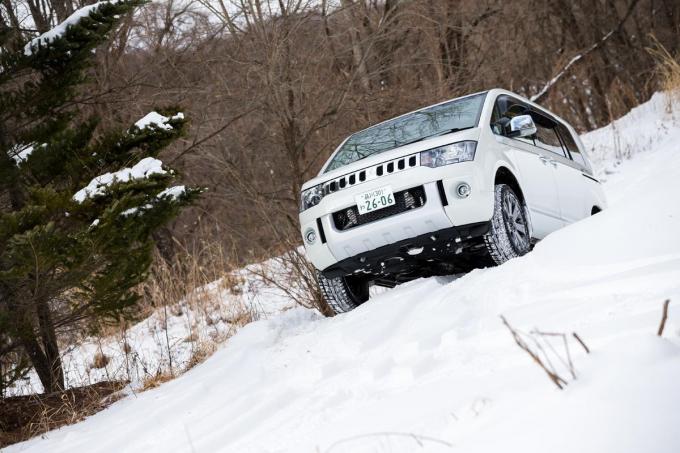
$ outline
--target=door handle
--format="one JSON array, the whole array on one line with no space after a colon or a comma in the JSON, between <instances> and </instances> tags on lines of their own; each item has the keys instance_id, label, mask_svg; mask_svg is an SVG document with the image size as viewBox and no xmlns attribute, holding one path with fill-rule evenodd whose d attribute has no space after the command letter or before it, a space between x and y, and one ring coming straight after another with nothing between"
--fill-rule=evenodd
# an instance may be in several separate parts
<instances>
[{"instance_id":1,"label":"door handle","mask_svg":"<svg viewBox=\"0 0 680 453\"><path fill-rule=\"evenodd\" d=\"M548 165L549 164L553 166L555 168L557 168L557 162L542 155L539 155L539 158L544 165Z\"/></svg>"}]
</instances>

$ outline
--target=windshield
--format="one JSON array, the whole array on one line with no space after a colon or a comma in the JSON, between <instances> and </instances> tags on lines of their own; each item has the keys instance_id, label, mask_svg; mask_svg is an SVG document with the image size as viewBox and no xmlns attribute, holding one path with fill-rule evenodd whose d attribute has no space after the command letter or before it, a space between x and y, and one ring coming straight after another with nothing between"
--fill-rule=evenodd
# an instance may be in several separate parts
<instances>
[{"instance_id":1,"label":"windshield","mask_svg":"<svg viewBox=\"0 0 680 453\"><path fill-rule=\"evenodd\" d=\"M433 136L439 135L449 132L476 127L486 93L482 93L458 99L411 113L382 123L352 135L342 146L332 159L324 172L327 172L367 157Z\"/></svg>"}]
</instances>

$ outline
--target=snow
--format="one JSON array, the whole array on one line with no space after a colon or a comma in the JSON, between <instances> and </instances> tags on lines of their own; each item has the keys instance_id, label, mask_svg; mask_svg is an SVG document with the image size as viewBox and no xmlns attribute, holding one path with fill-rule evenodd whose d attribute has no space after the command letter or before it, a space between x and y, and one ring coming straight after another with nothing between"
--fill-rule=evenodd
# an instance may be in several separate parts
<instances>
[{"instance_id":1,"label":"snow","mask_svg":"<svg viewBox=\"0 0 680 453\"><path fill-rule=\"evenodd\" d=\"M649 101L631 110L628 114L612 123L608 126L589 133L581 137L600 177L607 178L608 174L616 171L616 166L639 153L652 151L667 140L669 134L676 133L680 118L680 107L676 104L674 109L670 106L671 98L661 93L655 93Z\"/></svg>"},{"instance_id":2,"label":"snow","mask_svg":"<svg viewBox=\"0 0 680 453\"><path fill-rule=\"evenodd\" d=\"M10 157L14 160L17 165L27 160L27 158L31 155L34 150L34 145L17 145L11 149L9 153Z\"/></svg>"},{"instance_id":3,"label":"snow","mask_svg":"<svg viewBox=\"0 0 680 453\"><path fill-rule=\"evenodd\" d=\"M144 205L140 207L140 206L130 208L123 211L120 215L124 217L127 217L135 214L141 211L147 210L152 208L153 206L152 204L148 203Z\"/></svg>"},{"instance_id":4,"label":"snow","mask_svg":"<svg viewBox=\"0 0 680 453\"><path fill-rule=\"evenodd\" d=\"M143 130L151 126L155 126L161 129L168 130L172 130L173 128L170 124L166 124L170 121L178 119L183 119L184 117L183 113L180 112L171 117L167 117L160 114L154 111L152 111L145 116L141 119L136 122L135 125L138 129Z\"/></svg>"},{"instance_id":5,"label":"snow","mask_svg":"<svg viewBox=\"0 0 680 453\"><path fill-rule=\"evenodd\" d=\"M84 202L88 198L92 198L105 193L107 188L115 183L123 183L138 179L144 179L156 174L166 174L166 170L163 170L161 161L152 157L148 157L141 160L131 168L124 168L116 172L104 174L96 177L85 187L77 192L73 197L74 200L80 203Z\"/></svg>"},{"instance_id":6,"label":"snow","mask_svg":"<svg viewBox=\"0 0 680 453\"><path fill-rule=\"evenodd\" d=\"M183 186L176 186L165 189L157 194L155 198L158 200L163 199L172 200L176 200L182 195L186 193L186 187L182 185ZM155 206L151 203L147 203L144 205L130 208L122 212L121 215L125 217L133 215L153 208Z\"/></svg>"},{"instance_id":7,"label":"snow","mask_svg":"<svg viewBox=\"0 0 680 453\"><path fill-rule=\"evenodd\" d=\"M372 296L370 302L342 316L323 318L313 310L293 308L245 326L206 361L164 386L125 398L85 421L8 448L6 452L161 452L172 451L257 453L478 452L567 453L638 452L676 453L680 444L680 307L680 204L670 198L680 192L680 127L669 119L665 104L656 98L630 113L638 120L620 119L618 125L634 123L638 134L620 135L622 145L636 148L630 159L609 168L609 148L595 148L590 156L608 170L605 186L611 208L548 236L529 254L497 268L478 270L459 277L421 279ZM569 384L559 391L526 353L518 348L499 316L544 346L544 354ZM568 372L562 342L529 334L536 329L546 332L577 332L591 350L590 355L569 336L568 346L575 378ZM584 136L584 142L606 144L614 125ZM664 299L672 300L663 338L656 337ZM654 142L626 142L654 136ZM664 130L654 129L661 123L670 126Z\"/></svg>"},{"instance_id":8,"label":"snow","mask_svg":"<svg viewBox=\"0 0 680 453\"><path fill-rule=\"evenodd\" d=\"M112 0L108 1L103 1L88 5L77 10L62 22L55 27L28 42L24 48L24 53L27 57L31 55L41 47L48 45L55 40L62 37L66 32L70 26L76 25L81 19L88 16L92 13L97 11L103 4L115 4L119 3L119 0Z\"/></svg>"},{"instance_id":9,"label":"snow","mask_svg":"<svg viewBox=\"0 0 680 453\"><path fill-rule=\"evenodd\" d=\"M160 192L156 197L160 199L162 198L177 199L181 196L186 193L186 187L183 185L178 186L170 187Z\"/></svg>"}]
</instances>

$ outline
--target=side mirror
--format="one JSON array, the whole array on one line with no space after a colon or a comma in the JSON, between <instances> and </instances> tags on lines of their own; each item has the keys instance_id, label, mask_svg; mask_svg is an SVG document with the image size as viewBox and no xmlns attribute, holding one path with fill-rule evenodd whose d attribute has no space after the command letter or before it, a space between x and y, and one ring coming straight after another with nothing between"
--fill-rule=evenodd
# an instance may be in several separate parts
<instances>
[{"instance_id":1,"label":"side mirror","mask_svg":"<svg viewBox=\"0 0 680 453\"><path fill-rule=\"evenodd\" d=\"M506 128L506 136L513 138L518 137L524 137L531 136L537 133L537 129L535 123L530 115L519 115L510 119L510 121Z\"/></svg>"}]
</instances>

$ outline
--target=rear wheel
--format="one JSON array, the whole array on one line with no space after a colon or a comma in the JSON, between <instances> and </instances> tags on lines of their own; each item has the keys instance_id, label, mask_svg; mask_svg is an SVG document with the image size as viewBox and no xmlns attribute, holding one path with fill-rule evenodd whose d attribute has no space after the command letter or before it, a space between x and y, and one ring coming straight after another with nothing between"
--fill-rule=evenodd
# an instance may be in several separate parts
<instances>
[{"instance_id":1,"label":"rear wheel","mask_svg":"<svg viewBox=\"0 0 680 453\"><path fill-rule=\"evenodd\" d=\"M490 231L484 237L487 252L495 264L501 264L513 258L524 255L530 250L531 242L531 232L524 203L520 199L510 186L498 183L495 187L495 197L494 212Z\"/></svg>"},{"instance_id":2,"label":"rear wheel","mask_svg":"<svg viewBox=\"0 0 680 453\"><path fill-rule=\"evenodd\" d=\"M369 299L369 280L354 276L330 278L325 277L322 273L318 272L317 278L323 297L335 314L338 314L350 311Z\"/></svg>"}]
</instances>

